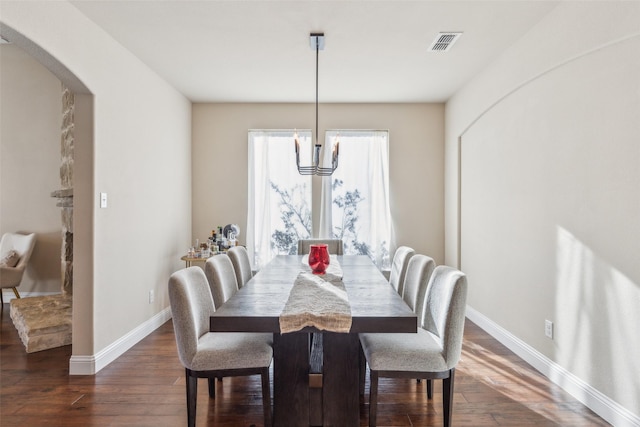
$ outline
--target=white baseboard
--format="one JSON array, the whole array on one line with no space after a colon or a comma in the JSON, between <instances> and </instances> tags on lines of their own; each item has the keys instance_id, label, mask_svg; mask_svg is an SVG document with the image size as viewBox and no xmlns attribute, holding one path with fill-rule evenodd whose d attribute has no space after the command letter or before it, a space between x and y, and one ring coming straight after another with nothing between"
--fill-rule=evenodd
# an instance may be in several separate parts
<instances>
[{"instance_id":1,"label":"white baseboard","mask_svg":"<svg viewBox=\"0 0 640 427\"><path fill-rule=\"evenodd\" d=\"M62 292L20 292L20 289L18 288L21 298L34 297L42 296L57 295ZM3 301L6 303L10 303L11 300L16 299L14 292L11 288L6 288L2 290Z\"/></svg>"},{"instance_id":2,"label":"white baseboard","mask_svg":"<svg viewBox=\"0 0 640 427\"><path fill-rule=\"evenodd\" d=\"M133 330L116 341L94 355L88 356L71 356L69 364L69 375L93 375L123 354L128 350L171 318L171 309L168 307L163 310Z\"/></svg>"},{"instance_id":3,"label":"white baseboard","mask_svg":"<svg viewBox=\"0 0 640 427\"><path fill-rule=\"evenodd\" d=\"M467 318L477 325L524 360L529 364L609 423L616 427L640 427L640 416L634 414L597 390L590 385L545 356L479 312L467 305L466 312Z\"/></svg>"}]
</instances>

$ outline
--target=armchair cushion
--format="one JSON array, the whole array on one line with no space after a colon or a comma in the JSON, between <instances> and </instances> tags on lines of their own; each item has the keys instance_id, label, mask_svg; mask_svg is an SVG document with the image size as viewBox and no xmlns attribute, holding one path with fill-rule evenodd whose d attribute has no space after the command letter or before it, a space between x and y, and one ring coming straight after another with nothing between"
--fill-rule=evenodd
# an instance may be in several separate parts
<instances>
[{"instance_id":1,"label":"armchair cushion","mask_svg":"<svg viewBox=\"0 0 640 427\"><path fill-rule=\"evenodd\" d=\"M20 259L20 254L14 250L10 250L0 261L0 267L7 267L11 268L15 267L18 263Z\"/></svg>"}]
</instances>

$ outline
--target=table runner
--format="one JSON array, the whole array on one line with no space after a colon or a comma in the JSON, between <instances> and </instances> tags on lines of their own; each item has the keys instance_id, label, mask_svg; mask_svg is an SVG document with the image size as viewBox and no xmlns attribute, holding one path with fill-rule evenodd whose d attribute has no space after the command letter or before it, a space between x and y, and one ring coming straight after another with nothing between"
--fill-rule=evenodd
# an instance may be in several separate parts
<instances>
[{"instance_id":1,"label":"table runner","mask_svg":"<svg viewBox=\"0 0 640 427\"><path fill-rule=\"evenodd\" d=\"M315 327L320 330L324 330L333 332L348 333L351 327L352 320L350 307L346 290L342 278L342 270L336 259L332 256L331 261L324 275L313 275L307 263L303 271L298 274L283 310L279 318L280 328L281 333L285 333L298 331L307 326Z\"/></svg>"}]
</instances>

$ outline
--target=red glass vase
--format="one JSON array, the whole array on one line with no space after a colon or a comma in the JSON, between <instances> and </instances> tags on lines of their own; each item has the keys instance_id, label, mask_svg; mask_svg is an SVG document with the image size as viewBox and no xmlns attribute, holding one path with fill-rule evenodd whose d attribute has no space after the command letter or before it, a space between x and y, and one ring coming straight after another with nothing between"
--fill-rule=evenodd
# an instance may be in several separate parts
<instances>
[{"instance_id":1,"label":"red glass vase","mask_svg":"<svg viewBox=\"0 0 640 427\"><path fill-rule=\"evenodd\" d=\"M327 266L330 264L330 259L328 251L328 244L310 244L309 265L312 270L313 274L324 274Z\"/></svg>"}]
</instances>

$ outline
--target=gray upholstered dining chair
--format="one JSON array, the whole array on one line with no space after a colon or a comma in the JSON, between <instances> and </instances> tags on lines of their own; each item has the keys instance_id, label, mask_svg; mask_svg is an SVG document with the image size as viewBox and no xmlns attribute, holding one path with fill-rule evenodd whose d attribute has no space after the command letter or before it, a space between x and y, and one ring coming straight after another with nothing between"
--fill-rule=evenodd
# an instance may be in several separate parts
<instances>
[{"instance_id":1,"label":"gray upholstered dining chair","mask_svg":"<svg viewBox=\"0 0 640 427\"><path fill-rule=\"evenodd\" d=\"M210 287L213 298L215 308L217 309L237 292L239 288L233 264L228 255L224 254L219 254L210 258L206 261L204 271Z\"/></svg>"},{"instance_id":2,"label":"gray upholstered dining chair","mask_svg":"<svg viewBox=\"0 0 640 427\"><path fill-rule=\"evenodd\" d=\"M435 268L435 261L431 258L425 255L419 254L411 256L407 264L405 278L403 284L402 298L405 302L417 315L418 326L422 325L423 310L425 294L429 280ZM432 381L427 379L427 389L428 397L432 398ZM365 374L361 373L363 379ZM420 378L416 380L420 383Z\"/></svg>"},{"instance_id":3,"label":"gray upholstered dining chair","mask_svg":"<svg viewBox=\"0 0 640 427\"><path fill-rule=\"evenodd\" d=\"M410 258L407 267L404 281L402 298L418 317L418 325L422 324L423 311L426 289L431 276L436 266L434 260L430 257L420 254L416 254Z\"/></svg>"},{"instance_id":4,"label":"gray upholstered dining chair","mask_svg":"<svg viewBox=\"0 0 640 427\"><path fill-rule=\"evenodd\" d=\"M17 299L21 297L17 289L20 285L36 242L36 234L5 233L0 241L0 304L4 304L2 293L2 289L11 287Z\"/></svg>"},{"instance_id":5,"label":"gray upholstered dining chair","mask_svg":"<svg viewBox=\"0 0 640 427\"><path fill-rule=\"evenodd\" d=\"M393 288L397 291L399 295L403 296L403 287L408 263L411 257L415 254L415 250L406 246L401 246L396 249L393 257L391 269L389 277L389 282Z\"/></svg>"},{"instance_id":6,"label":"gray upholstered dining chair","mask_svg":"<svg viewBox=\"0 0 640 427\"><path fill-rule=\"evenodd\" d=\"M229 249L227 253L233 265L237 281L238 288L242 288L253 276L249 255L245 247L241 246L236 246Z\"/></svg>"},{"instance_id":7,"label":"gray upholstered dining chair","mask_svg":"<svg viewBox=\"0 0 640 427\"><path fill-rule=\"evenodd\" d=\"M211 293L205 274L200 267L190 267L178 271L171 275L168 286L175 335L179 358L185 369L188 427L195 427L197 392L197 378L208 378L209 394L211 398L215 398L215 378L238 376L260 375L262 382L262 395L265 426L271 426L271 405L269 369L273 355L272 344L272 334L252 333L209 333L210 316L215 310Z\"/></svg>"},{"instance_id":8,"label":"gray upholstered dining chair","mask_svg":"<svg viewBox=\"0 0 640 427\"><path fill-rule=\"evenodd\" d=\"M435 268L435 260L425 255L419 254L411 257L408 263L404 280L403 293L402 297L405 302L417 316L418 327L422 326L423 314L423 309L426 290L431 276ZM360 371L359 377L360 381L359 387L360 389L360 395L364 393L366 369L366 361L363 353L361 350L359 363ZM428 380L427 384L429 396L431 398L431 382Z\"/></svg>"},{"instance_id":9,"label":"gray upholstered dining chair","mask_svg":"<svg viewBox=\"0 0 640 427\"><path fill-rule=\"evenodd\" d=\"M458 270L447 266L438 266L434 270L426 290L422 324L416 334L390 334L368 333L359 335L363 352L370 369L369 425L375 427L378 395L378 377L443 379L443 401L444 427L450 427L451 423L455 369L460 358L464 326L467 289L466 276Z\"/></svg>"},{"instance_id":10,"label":"gray upholstered dining chair","mask_svg":"<svg viewBox=\"0 0 640 427\"><path fill-rule=\"evenodd\" d=\"M310 245L315 244L328 244L328 254L343 255L343 241L340 239L299 239L298 242L298 255L304 255L309 254L310 250Z\"/></svg>"}]
</instances>

